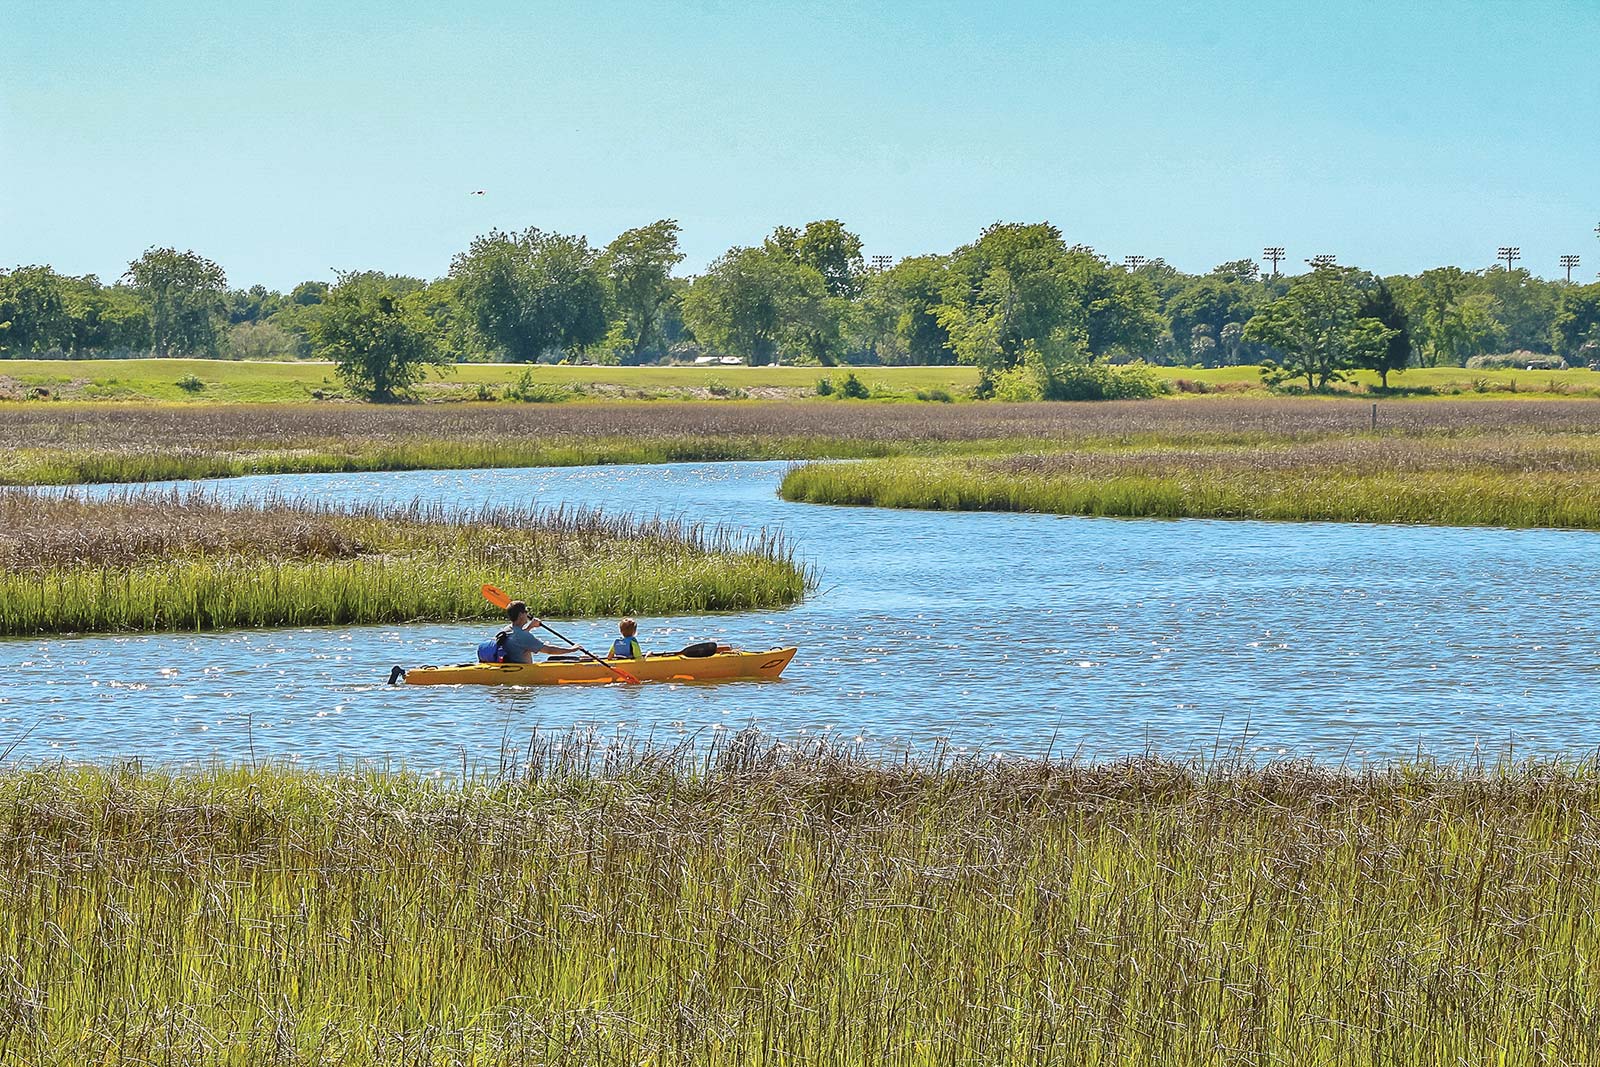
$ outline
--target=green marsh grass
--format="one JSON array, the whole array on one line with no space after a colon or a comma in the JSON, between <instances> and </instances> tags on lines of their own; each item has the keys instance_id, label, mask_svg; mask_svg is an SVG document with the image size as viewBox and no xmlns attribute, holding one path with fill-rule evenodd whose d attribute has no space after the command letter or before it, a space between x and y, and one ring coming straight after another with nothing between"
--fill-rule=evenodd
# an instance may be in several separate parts
<instances>
[{"instance_id":1,"label":"green marsh grass","mask_svg":"<svg viewBox=\"0 0 1600 1067\"><path fill-rule=\"evenodd\" d=\"M1104 516L1370 522L1600 529L1600 437L1589 434L1499 433L1478 435L1358 436L1336 439L1182 446L1141 444L995 456L922 459L891 458L847 464L810 464L790 470L780 486L784 498L805 502L946 510L1012 511Z\"/></svg>"},{"instance_id":2,"label":"green marsh grass","mask_svg":"<svg viewBox=\"0 0 1600 1067\"><path fill-rule=\"evenodd\" d=\"M890 455L1226 444L1259 445L1364 434L1370 428L1370 408L1340 400L1201 397L1188 402L1148 401L1034 404L902 404L741 401L706 403L382 406L338 404L308 405L0 404L0 484L53 484L163 480L248 474L758 459L858 458ZM1380 405L1379 432L1407 436L1473 436L1600 433L1600 404L1586 401L1391 402Z\"/></svg>"},{"instance_id":3,"label":"green marsh grass","mask_svg":"<svg viewBox=\"0 0 1600 1067\"><path fill-rule=\"evenodd\" d=\"M1103 765L930 757L886 764L829 746L772 747L742 736L707 750L596 750L579 742L535 745L496 774L446 784L403 774L231 768L190 772L53 766L0 773L0 1061L33 1064L384 1064L1064 1064L1572 1064L1600 1058L1600 778L1591 764L1330 771L1302 765L1182 765L1150 759Z\"/></svg>"},{"instance_id":4,"label":"green marsh grass","mask_svg":"<svg viewBox=\"0 0 1600 1067\"><path fill-rule=\"evenodd\" d=\"M0 634L208 629L487 618L495 613L477 591L487 581L523 597L537 614L562 617L748 609L789 604L803 595L810 579L781 538L659 520L639 520L594 512L492 507L461 513L418 503L332 507L284 498L234 505L198 492L126 492L101 500L0 489Z\"/></svg>"}]
</instances>

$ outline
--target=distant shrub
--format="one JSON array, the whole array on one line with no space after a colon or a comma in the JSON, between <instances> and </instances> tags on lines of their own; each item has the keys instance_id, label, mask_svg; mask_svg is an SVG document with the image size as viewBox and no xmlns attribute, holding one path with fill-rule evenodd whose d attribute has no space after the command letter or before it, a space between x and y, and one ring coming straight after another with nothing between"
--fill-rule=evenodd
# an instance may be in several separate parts
<instances>
[{"instance_id":1,"label":"distant shrub","mask_svg":"<svg viewBox=\"0 0 1600 1067\"><path fill-rule=\"evenodd\" d=\"M1212 387L1203 381L1185 378L1176 378L1173 383L1177 390L1182 393L1205 394L1212 391Z\"/></svg>"},{"instance_id":2,"label":"distant shrub","mask_svg":"<svg viewBox=\"0 0 1600 1067\"><path fill-rule=\"evenodd\" d=\"M233 325L227 332L226 351L230 358L237 360L282 360L293 359L306 354L302 340L293 333L271 322L245 322Z\"/></svg>"},{"instance_id":3,"label":"distant shrub","mask_svg":"<svg viewBox=\"0 0 1600 1067\"><path fill-rule=\"evenodd\" d=\"M190 372L176 381L177 387L191 394L200 392L205 389L205 385L204 381L194 374Z\"/></svg>"},{"instance_id":4,"label":"distant shrub","mask_svg":"<svg viewBox=\"0 0 1600 1067\"><path fill-rule=\"evenodd\" d=\"M486 383L481 383L477 386L476 393L476 399L480 401L495 401L498 397L498 393L492 386Z\"/></svg>"},{"instance_id":5,"label":"distant shrub","mask_svg":"<svg viewBox=\"0 0 1600 1067\"><path fill-rule=\"evenodd\" d=\"M1043 384L1044 400L1105 400L1153 398L1169 391L1172 386L1151 367L1141 361L1117 366L1095 363L1069 363L1050 374Z\"/></svg>"},{"instance_id":6,"label":"distant shrub","mask_svg":"<svg viewBox=\"0 0 1600 1067\"><path fill-rule=\"evenodd\" d=\"M1513 369L1556 370L1567 369L1568 365L1565 359L1556 355L1520 350L1510 353L1483 355L1472 357L1466 363L1467 369Z\"/></svg>"},{"instance_id":7,"label":"distant shrub","mask_svg":"<svg viewBox=\"0 0 1600 1067\"><path fill-rule=\"evenodd\" d=\"M1044 399L1044 390L1040 376L1031 365L1018 365L996 373L992 379L992 395L994 399L1005 402L1030 402Z\"/></svg>"},{"instance_id":8,"label":"distant shrub","mask_svg":"<svg viewBox=\"0 0 1600 1067\"><path fill-rule=\"evenodd\" d=\"M865 399L871 396L870 391L857 377L854 373L850 372L844 378L839 388L840 395L849 399Z\"/></svg>"},{"instance_id":9,"label":"distant shrub","mask_svg":"<svg viewBox=\"0 0 1600 1067\"><path fill-rule=\"evenodd\" d=\"M835 390L834 386L831 380L827 378L823 378L818 380L815 391L818 396L830 396L834 394Z\"/></svg>"},{"instance_id":10,"label":"distant shrub","mask_svg":"<svg viewBox=\"0 0 1600 1067\"><path fill-rule=\"evenodd\" d=\"M953 397L947 390L939 388L924 390L918 390L915 395L919 401L946 403L953 403Z\"/></svg>"},{"instance_id":11,"label":"distant shrub","mask_svg":"<svg viewBox=\"0 0 1600 1067\"><path fill-rule=\"evenodd\" d=\"M551 383L544 383L535 381L530 370L525 370L516 381L506 388L505 395L507 399L528 403L560 403L571 399L577 394L571 388Z\"/></svg>"}]
</instances>

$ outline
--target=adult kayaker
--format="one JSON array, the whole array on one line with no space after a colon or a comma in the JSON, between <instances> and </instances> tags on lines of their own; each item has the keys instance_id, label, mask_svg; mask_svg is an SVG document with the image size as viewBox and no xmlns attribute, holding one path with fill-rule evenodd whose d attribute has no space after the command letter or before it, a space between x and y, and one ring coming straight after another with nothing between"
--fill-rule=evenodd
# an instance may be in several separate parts
<instances>
[{"instance_id":1,"label":"adult kayaker","mask_svg":"<svg viewBox=\"0 0 1600 1067\"><path fill-rule=\"evenodd\" d=\"M507 616L511 624L503 639L504 661L510 663L532 663L536 654L579 654L579 649L544 643L534 632L543 626L541 621L529 616L525 602L518 600L507 605Z\"/></svg>"}]
</instances>

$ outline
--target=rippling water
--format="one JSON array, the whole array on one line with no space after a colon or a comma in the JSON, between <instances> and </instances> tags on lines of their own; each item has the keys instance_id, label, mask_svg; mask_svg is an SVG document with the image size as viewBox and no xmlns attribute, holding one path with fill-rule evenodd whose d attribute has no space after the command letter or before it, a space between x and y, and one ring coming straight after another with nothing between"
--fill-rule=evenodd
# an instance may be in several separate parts
<instances>
[{"instance_id":1,"label":"rippling water","mask_svg":"<svg viewBox=\"0 0 1600 1067\"><path fill-rule=\"evenodd\" d=\"M782 682L524 689L384 687L389 665L466 661L492 625L420 625L187 635L0 641L0 750L32 726L17 756L89 759L140 756L162 761L291 757L321 764L366 760L437 770L489 764L540 731L595 724L659 736L757 723L782 735L825 729L887 747L939 740L991 751L1041 753L1048 747L1102 758L1155 749L1173 756L1243 745L1253 752L1357 761L1423 752L1435 756L1578 753L1599 745L1600 539L1595 533L925 513L788 504L774 496L783 463L725 463L660 466L256 477L204 484L231 497L276 492L340 500L425 498L473 507L485 501L588 505L783 530L820 573L820 592L799 607L771 613L640 620L644 646L669 649L706 636L753 647L795 643L802 649ZM609 623L550 621L591 648L610 641Z\"/></svg>"}]
</instances>

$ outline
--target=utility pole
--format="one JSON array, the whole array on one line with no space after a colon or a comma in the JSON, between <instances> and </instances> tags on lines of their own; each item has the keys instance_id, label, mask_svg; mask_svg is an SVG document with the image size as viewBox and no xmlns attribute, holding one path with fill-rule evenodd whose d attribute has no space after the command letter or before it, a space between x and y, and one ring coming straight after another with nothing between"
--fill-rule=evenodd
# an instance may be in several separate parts
<instances>
[{"instance_id":1,"label":"utility pole","mask_svg":"<svg viewBox=\"0 0 1600 1067\"><path fill-rule=\"evenodd\" d=\"M1138 255L1126 255L1124 258L1124 266L1127 271L1131 272L1135 272L1147 262L1146 256Z\"/></svg>"},{"instance_id":2,"label":"utility pole","mask_svg":"<svg viewBox=\"0 0 1600 1067\"><path fill-rule=\"evenodd\" d=\"M1285 258L1285 248L1281 246L1268 246L1263 249L1263 259L1269 261L1272 265L1272 276L1276 277L1279 273L1278 268L1279 263ZM1600 233L1600 227L1597 227L1597 233Z\"/></svg>"},{"instance_id":3,"label":"utility pole","mask_svg":"<svg viewBox=\"0 0 1600 1067\"><path fill-rule=\"evenodd\" d=\"M1306 261L1314 270L1332 267L1336 264L1336 255L1325 253L1315 255Z\"/></svg>"},{"instance_id":4,"label":"utility pole","mask_svg":"<svg viewBox=\"0 0 1600 1067\"><path fill-rule=\"evenodd\" d=\"M1572 269L1580 265L1580 256L1576 254L1566 254L1561 256L1559 262L1566 272L1566 279L1569 284L1571 283Z\"/></svg>"},{"instance_id":5,"label":"utility pole","mask_svg":"<svg viewBox=\"0 0 1600 1067\"><path fill-rule=\"evenodd\" d=\"M1508 273L1513 269L1513 265L1515 261L1521 258L1520 247L1516 246L1502 246L1498 248L1496 258L1505 260L1506 264L1506 269Z\"/></svg>"}]
</instances>

